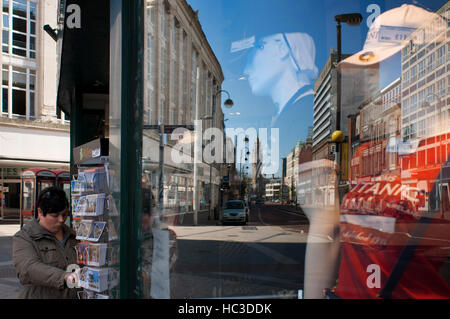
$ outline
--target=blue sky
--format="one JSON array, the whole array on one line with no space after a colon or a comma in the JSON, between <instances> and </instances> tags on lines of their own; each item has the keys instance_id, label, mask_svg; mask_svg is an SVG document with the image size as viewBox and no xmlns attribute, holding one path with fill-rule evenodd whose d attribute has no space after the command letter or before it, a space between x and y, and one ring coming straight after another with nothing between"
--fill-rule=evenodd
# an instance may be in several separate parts
<instances>
[{"instance_id":1,"label":"blue sky","mask_svg":"<svg viewBox=\"0 0 450 319\"><path fill-rule=\"evenodd\" d=\"M342 43L343 53L356 53L362 49L368 29L367 24L368 19L372 12L367 12L368 6L372 4L377 4L382 12L400 6L404 3L414 4L435 12L443 4L443 0L412 1L346 0L186 0L194 10L199 10L199 19L209 43L220 63L225 77L222 88L230 93L235 105L232 109L224 109L225 117L229 119L226 123L227 127L241 127L245 129L249 127L267 127L267 119L271 118L274 108L272 100L267 96L256 96L252 94L248 81L242 80L246 57L246 52L230 53L232 42L237 41L254 36L258 38L281 32L301 32L308 33L314 40L316 47L316 56L315 63L320 72L329 56L330 48L336 48L336 25L333 17L338 14L360 12L364 19L360 27L350 27L345 24L342 28ZM286 157L299 139L305 140L308 126L312 125L313 119L313 97L302 99L301 104L302 111L294 127L287 136L280 136L280 157ZM382 86L391 82L400 75L399 58L395 57L381 67L380 80Z\"/></svg>"}]
</instances>

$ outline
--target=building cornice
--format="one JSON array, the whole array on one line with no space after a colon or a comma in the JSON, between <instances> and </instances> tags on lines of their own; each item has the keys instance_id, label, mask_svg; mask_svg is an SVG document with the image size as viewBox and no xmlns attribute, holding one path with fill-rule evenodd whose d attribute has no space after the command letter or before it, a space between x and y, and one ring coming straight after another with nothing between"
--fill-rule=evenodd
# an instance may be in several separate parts
<instances>
[{"instance_id":1,"label":"building cornice","mask_svg":"<svg viewBox=\"0 0 450 319\"><path fill-rule=\"evenodd\" d=\"M33 121L17 119L5 118L0 118L0 126L5 126L16 127L22 129L39 129L49 131L57 131L61 132L70 133L70 125L65 125L58 123L47 122Z\"/></svg>"}]
</instances>

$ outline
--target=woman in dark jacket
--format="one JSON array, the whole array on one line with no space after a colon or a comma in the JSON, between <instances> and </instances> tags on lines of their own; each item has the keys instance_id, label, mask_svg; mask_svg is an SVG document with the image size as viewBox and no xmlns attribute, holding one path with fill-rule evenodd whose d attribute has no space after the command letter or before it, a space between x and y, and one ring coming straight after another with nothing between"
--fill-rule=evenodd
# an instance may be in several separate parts
<instances>
[{"instance_id":1,"label":"woman in dark jacket","mask_svg":"<svg viewBox=\"0 0 450 319\"><path fill-rule=\"evenodd\" d=\"M66 271L69 265L76 264L76 252L74 248L77 242L75 238L75 232L64 224L68 214L69 204L64 191L55 187L50 187L45 189L39 194L37 206L38 218L30 221L18 232L13 236L13 260L19 280L23 286L18 298L31 299L46 299L77 298L78 289L69 287L74 287L76 283L76 275Z\"/></svg>"}]
</instances>

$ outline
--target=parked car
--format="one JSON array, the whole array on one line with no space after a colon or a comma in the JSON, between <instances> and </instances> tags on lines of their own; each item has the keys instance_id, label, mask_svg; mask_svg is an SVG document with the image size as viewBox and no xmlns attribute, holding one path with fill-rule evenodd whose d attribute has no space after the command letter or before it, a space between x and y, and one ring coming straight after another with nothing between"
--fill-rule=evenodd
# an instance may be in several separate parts
<instances>
[{"instance_id":1,"label":"parked car","mask_svg":"<svg viewBox=\"0 0 450 319\"><path fill-rule=\"evenodd\" d=\"M244 202L245 201L239 200L231 200L226 202L224 208L222 218L222 223L234 222L238 222L242 223L247 224L247 223L249 219L249 209Z\"/></svg>"}]
</instances>

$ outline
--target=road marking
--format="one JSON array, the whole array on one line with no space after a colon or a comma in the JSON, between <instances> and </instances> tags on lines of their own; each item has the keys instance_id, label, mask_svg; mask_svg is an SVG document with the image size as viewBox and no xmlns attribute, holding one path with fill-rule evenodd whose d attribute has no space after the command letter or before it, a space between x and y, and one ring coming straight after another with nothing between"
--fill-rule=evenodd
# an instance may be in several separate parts
<instances>
[{"instance_id":1,"label":"road marking","mask_svg":"<svg viewBox=\"0 0 450 319\"><path fill-rule=\"evenodd\" d=\"M266 226L270 226L270 225L266 223L262 220L261 213L261 208L258 207L258 217L261 223Z\"/></svg>"}]
</instances>

